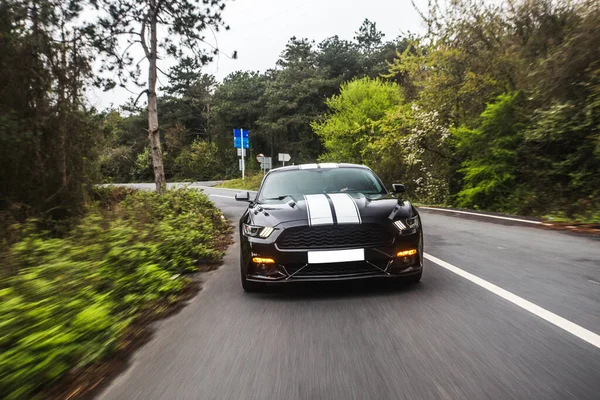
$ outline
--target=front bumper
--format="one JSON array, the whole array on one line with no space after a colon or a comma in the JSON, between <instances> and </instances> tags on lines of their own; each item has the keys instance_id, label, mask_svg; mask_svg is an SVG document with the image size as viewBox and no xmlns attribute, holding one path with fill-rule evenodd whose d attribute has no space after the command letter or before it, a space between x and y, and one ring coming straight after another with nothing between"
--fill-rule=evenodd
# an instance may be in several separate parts
<instances>
[{"instance_id":1,"label":"front bumper","mask_svg":"<svg viewBox=\"0 0 600 400\"><path fill-rule=\"evenodd\" d=\"M305 281L331 281L376 278L392 278L409 276L418 274L422 271L423 257L423 246L422 233L420 229L411 234L399 235L395 237L392 243L381 246L364 247L364 261L336 262L317 264L308 263L308 253L311 249L293 250L279 249L274 242L267 243L263 240L258 240L242 236L242 252L241 256L242 272L248 281L268 283L280 283ZM253 257L272 258L276 263L265 265L252 262ZM407 257L396 257L397 252L410 249L417 249L417 254ZM328 251L349 250L347 247L342 249L328 249Z\"/></svg>"}]
</instances>

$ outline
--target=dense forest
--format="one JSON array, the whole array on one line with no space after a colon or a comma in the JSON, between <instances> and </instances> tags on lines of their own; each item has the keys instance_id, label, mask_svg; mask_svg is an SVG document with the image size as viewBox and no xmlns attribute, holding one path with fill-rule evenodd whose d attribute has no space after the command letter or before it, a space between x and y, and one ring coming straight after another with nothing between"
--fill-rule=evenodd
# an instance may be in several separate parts
<instances>
[{"instance_id":1,"label":"dense forest","mask_svg":"<svg viewBox=\"0 0 600 400\"><path fill-rule=\"evenodd\" d=\"M319 160L363 163L374 169L386 183L404 182L417 202L532 215L548 215L598 220L600 209L600 20L600 4L596 1L513 0L504 3L461 0L443 6L431 1L427 10L421 10L426 33L387 39L374 22L365 20L350 41L336 36L317 42L309 38L291 38L273 68L263 72L239 70L220 82L203 72L200 62L184 56L176 66L163 73L158 108L165 175L170 180L226 179L240 176L231 131L238 126L251 130L249 169L259 171L253 155L289 153L295 163ZM85 88L96 82L89 57L97 43L67 32L62 21L64 41L45 42L44 31L60 28L64 12L34 29L22 21L17 9L3 2L0 25L2 80L0 87L1 208L25 213L72 213L85 196L86 185L99 182L153 181L153 170L148 131L148 113L143 99L133 97L128 104L106 111L86 107Z\"/></svg>"}]
</instances>

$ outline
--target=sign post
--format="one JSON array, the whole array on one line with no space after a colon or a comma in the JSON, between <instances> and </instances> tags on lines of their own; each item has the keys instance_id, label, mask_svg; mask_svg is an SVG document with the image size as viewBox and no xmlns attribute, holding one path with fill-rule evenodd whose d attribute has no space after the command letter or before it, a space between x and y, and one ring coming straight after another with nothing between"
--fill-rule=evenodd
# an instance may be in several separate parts
<instances>
[{"instance_id":1,"label":"sign post","mask_svg":"<svg viewBox=\"0 0 600 400\"><path fill-rule=\"evenodd\" d=\"M270 170L272 167L272 158L270 157L266 157L261 153L256 156L257 161L261 164L261 170L263 171L263 175L266 171L266 170Z\"/></svg>"},{"instance_id":2,"label":"sign post","mask_svg":"<svg viewBox=\"0 0 600 400\"><path fill-rule=\"evenodd\" d=\"M245 149L249 149L249 131L245 129L233 129L234 137L234 147L238 149L238 155L241 150L241 163L242 179L245 179L245 159L244 161L245 153Z\"/></svg>"},{"instance_id":3,"label":"sign post","mask_svg":"<svg viewBox=\"0 0 600 400\"><path fill-rule=\"evenodd\" d=\"M264 173L264 162L263 162L265 157L264 154L261 153L256 156L256 158L257 160L261 166L261 170L263 170L263 175Z\"/></svg>"},{"instance_id":4,"label":"sign post","mask_svg":"<svg viewBox=\"0 0 600 400\"><path fill-rule=\"evenodd\" d=\"M289 154L285 153L279 153L278 156L278 161L282 161L283 162L283 166L285 166L285 162L289 161L291 160L291 156Z\"/></svg>"}]
</instances>

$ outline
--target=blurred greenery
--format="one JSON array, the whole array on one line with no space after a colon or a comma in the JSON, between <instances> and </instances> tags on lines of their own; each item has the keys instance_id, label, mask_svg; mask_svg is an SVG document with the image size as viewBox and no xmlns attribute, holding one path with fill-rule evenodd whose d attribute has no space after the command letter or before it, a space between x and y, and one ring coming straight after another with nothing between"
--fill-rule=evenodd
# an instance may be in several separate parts
<instances>
[{"instance_id":1,"label":"blurred greenery","mask_svg":"<svg viewBox=\"0 0 600 400\"><path fill-rule=\"evenodd\" d=\"M92 193L94 200L86 214L64 237L56 237L46 232L40 232L34 219L19 228L23 231L22 238L10 247L2 265L0 281L0 374L0 393L8 399L43 397L38 391L68 372L79 369L109 355L117 349L125 331L135 318L159 301L174 301L189 281L182 273L194 271L198 263L217 263L223 255L216 245L228 231L228 225L220 213L203 193L195 190L173 190L162 196L149 192L137 192L119 188L101 188Z\"/></svg>"}]
</instances>

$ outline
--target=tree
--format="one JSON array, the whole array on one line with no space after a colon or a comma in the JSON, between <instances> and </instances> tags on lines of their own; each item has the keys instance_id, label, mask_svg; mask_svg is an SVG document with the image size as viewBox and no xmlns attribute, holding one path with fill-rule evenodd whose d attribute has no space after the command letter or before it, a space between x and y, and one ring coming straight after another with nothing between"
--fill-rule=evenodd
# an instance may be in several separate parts
<instances>
[{"instance_id":1,"label":"tree","mask_svg":"<svg viewBox=\"0 0 600 400\"><path fill-rule=\"evenodd\" d=\"M358 44L358 46L366 52L370 52L375 50L381 46L383 37L385 36L382 32L377 30L376 23L369 20L370 19L365 19L354 37Z\"/></svg>"},{"instance_id":2,"label":"tree","mask_svg":"<svg viewBox=\"0 0 600 400\"><path fill-rule=\"evenodd\" d=\"M92 161L95 157L95 143L98 138L99 129L93 110L86 111L84 107L85 84L91 81L90 42L76 22L82 11L81 5L76 1L44 0L31 1L16 0L0 2L0 131L0 210L10 209L19 219L34 215L45 220L68 217L78 213L85 199L84 185L90 182L93 177Z\"/></svg>"},{"instance_id":3,"label":"tree","mask_svg":"<svg viewBox=\"0 0 600 400\"><path fill-rule=\"evenodd\" d=\"M257 129L257 122L264 112L264 93L268 78L263 74L255 72L243 72L239 71L229 74L215 89L212 99L212 110L213 122L211 126L213 133L213 138L228 147L232 146L232 129L237 128L249 129L251 133L250 150L256 154L266 150L267 142L259 133Z\"/></svg>"},{"instance_id":4,"label":"tree","mask_svg":"<svg viewBox=\"0 0 600 400\"><path fill-rule=\"evenodd\" d=\"M361 73L360 54L358 47L354 42L340 39L337 35L327 38L318 44L318 52L316 56L316 61L318 67L326 78L332 80L333 88L332 94L338 90L341 83L348 81L357 76Z\"/></svg>"},{"instance_id":5,"label":"tree","mask_svg":"<svg viewBox=\"0 0 600 400\"><path fill-rule=\"evenodd\" d=\"M379 79L362 78L342 85L339 95L335 95L325 101L331 113L321 122L313 122L312 127L321 140L326 151L320 158L325 161L363 163L365 151L370 144L381 136L381 122L389 112L401 103L403 99L399 88L396 84L385 82Z\"/></svg>"},{"instance_id":6,"label":"tree","mask_svg":"<svg viewBox=\"0 0 600 400\"><path fill-rule=\"evenodd\" d=\"M166 182L160 141L156 84L158 74L161 70L158 65L160 47L166 55L181 59L186 57L199 65L207 64L219 50L214 46L208 53L202 45L207 43L201 33L207 29L218 31L224 24L221 17L221 12L225 6L224 0L203 0L205 7L201 7L198 1L188 0L90 0L102 14L94 31L97 36L97 46L109 56L105 63L105 69L117 71L121 86L130 80L141 86L139 65L141 61L135 64L130 52L132 46L140 46L148 63L147 83L148 115L148 134L151 146L151 154L157 192L163 193L166 188ZM127 47L121 52L119 40L124 35L127 41ZM167 35L159 38L159 32L165 31ZM134 70L128 69L134 65Z\"/></svg>"},{"instance_id":7,"label":"tree","mask_svg":"<svg viewBox=\"0 0 600 400\"><path fill-rule=\"evenodd\" d=\"M277 62L278 68L267 72L268 79L264 94L264 111L257 123L260 133L269 144L266 151L274 157L279 151L289 153L298 162L314 160L320 152L319 142L310 128L310 122L325 110L323 101L325 97L325 86L323 78L319 73L316 54L313 41L292 37Z\"/></svg>"},{"instance_id":8,"label":"tree","mask_svg":"<svg viewBox=\"0 0 600 400\"><path fill-rule=\"evenodd\" d=\"M457 204L462 207L505 211L509 211L511 197L514 195L516 186L519 181L519 165L517 155L517 151L522 142L522 123L518 114L520 93L501 94L494 103L490 103L482 114L480 126L475 129L469 129L463 126L453 132L458 139L457 149L465 155L461 171L464 175L464 186L457 196Z\"/></svg>"},{"instance_id":9,"label":"tree","mask_svg":"<svg viewBox=\"0 0 600 400\"><path fill-rule=\"evenodd\" d=\"M169 84L163 88L170 96L164 96L159 101L159 110L163 119L169 122L167 126L171 127L175 124L182 124L190 131L190 137L184 144L189 144L198 137L202 136L210 142L212 141L212 131L210 126L212 119L212 98L217 82L214 76L202 73L201 68L194 60L186 57L169 70ZM161 114L166 111L167 115Z\"/></svg>"},{"instance_id":10,"label":"tree","mask_svg":"<svg viewBox=\"0 0 600 400\"><path fill-rule=\"evenodd\" d=\"M449 181L453 171L451 167L452 155L451 136L448 128L440 121L438 112L422 110L416 103L403 103L387 112L385 117L379 122L380 135L371 141L363 153L364 161L375 170L384 183L389 184L400 182L404 183L413 200L430 204L445 204L449 202Z\"/></svg>"}]
</instances>

